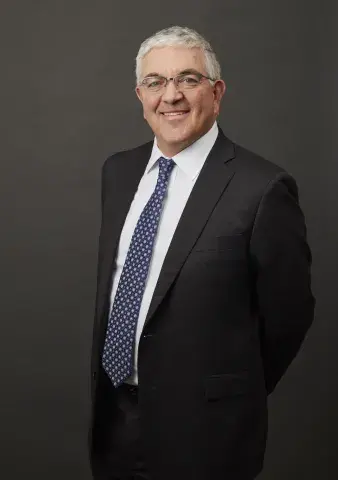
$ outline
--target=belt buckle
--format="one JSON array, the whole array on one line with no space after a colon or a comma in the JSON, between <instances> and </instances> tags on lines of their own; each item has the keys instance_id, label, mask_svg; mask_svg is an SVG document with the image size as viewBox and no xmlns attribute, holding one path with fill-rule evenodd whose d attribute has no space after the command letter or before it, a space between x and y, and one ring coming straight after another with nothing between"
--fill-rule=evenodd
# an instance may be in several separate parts
<instances>
[{"instance_id":1,"label":"belt buckle","mask_svg":"<svg viewBox=\"0 0 338 480\"><path fill-rule=\"evenodd\" d=\"M126 383L129 392L134 396L136 396L138 393L138 387L137 385L127 384Z\"/></svg>"}]
</instances>

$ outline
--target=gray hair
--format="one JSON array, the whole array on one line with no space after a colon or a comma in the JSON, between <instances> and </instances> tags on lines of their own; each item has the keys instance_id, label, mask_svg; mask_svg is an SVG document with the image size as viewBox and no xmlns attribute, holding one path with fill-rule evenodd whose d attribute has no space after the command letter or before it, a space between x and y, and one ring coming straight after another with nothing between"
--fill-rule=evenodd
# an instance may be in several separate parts
<instances>
[{"instance_id":1,"label":"gray hair","mask_svg":"<svg viewBox=\"0 0 338 480\"><path fill-rule=\"evenodd\" d=\"M205 66L207 74L212 79L217 80L221 78L221 67L211 46L207 40L194 30L187 27L173 26L159 31L144 41L141 45L136 58L136 80L138 85L141 80L141 68L142 60L151 49L169 46L184 46L190 48L200 48L204 54L205 60Z\"/></svg>"}]
</instances>

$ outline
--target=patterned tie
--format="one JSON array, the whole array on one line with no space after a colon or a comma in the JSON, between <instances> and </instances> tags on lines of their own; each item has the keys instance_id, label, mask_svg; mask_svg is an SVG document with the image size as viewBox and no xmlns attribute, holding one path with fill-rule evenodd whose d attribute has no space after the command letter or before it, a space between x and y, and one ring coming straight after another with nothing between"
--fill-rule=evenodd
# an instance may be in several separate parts
<instances>
[{"instance_id":1,"label":"patterned tie","mask_svg":"<svg viewBox=\"0 0 338 480\"><path fill-rule=\"evenodd\" d=\"M173 160L160 157L159 162L159 173L155 189L140 216L134 231L120 278L108 324L102 358L102 365L115 387L119 386L132 374L135 336L136 328L152 255L154 241L170 176L175 164Z\"/></svg>"}]
</instances>

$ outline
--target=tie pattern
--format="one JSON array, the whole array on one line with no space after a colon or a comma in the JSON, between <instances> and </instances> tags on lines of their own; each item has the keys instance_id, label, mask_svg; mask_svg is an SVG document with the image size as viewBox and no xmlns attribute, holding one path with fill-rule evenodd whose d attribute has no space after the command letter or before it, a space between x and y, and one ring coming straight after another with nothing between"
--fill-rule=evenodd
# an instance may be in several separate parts
<instances>
[{"instance_id":1,"label":"tie pattern","mask_svg":"<svg viewBox=\"0 0 338 480\"><path fill-rule=\"evenodd\" d=\"M156 187L140 216L133 234L115 296L112 310L108 322L102 358L102 366L116 388L132 374L136 328L152 255L154 241L157 230L170 175L175 165L174 160L161 157L159 161L159 172Z\"/></svg>"}]
</instances>

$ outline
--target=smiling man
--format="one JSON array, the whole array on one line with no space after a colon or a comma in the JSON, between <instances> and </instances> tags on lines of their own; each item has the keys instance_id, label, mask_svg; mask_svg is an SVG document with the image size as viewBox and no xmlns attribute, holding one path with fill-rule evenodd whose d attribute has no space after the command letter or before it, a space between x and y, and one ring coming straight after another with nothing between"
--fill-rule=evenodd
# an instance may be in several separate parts
<instances>
[{"instance_id":1,"label":"smiling man","mask_svg":"<svg viewBox=\"0 0 338 480\"><path fill-rule=\"evenodd\" d=\"M281 168L235 144L225 136L216 121L225 89L217 59L209 43L194 30L172 26L143 41L136 59L136 93L142 104L144 116L154 134L154 140L139 147L113 155L104 163L102 179L102 221L100 237L97 294L92 353L92 421L90 433L90 451L93 476L98 480L146 479L151 480L253 480L262 469L267 431L267 397L274 389L297 353L312 321L315 302L310 287L311 254L306 239L306 229L294 179Z\"/></svg>"}]
</instances>

